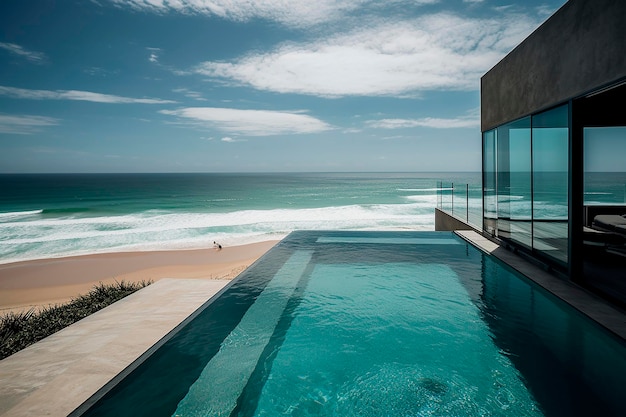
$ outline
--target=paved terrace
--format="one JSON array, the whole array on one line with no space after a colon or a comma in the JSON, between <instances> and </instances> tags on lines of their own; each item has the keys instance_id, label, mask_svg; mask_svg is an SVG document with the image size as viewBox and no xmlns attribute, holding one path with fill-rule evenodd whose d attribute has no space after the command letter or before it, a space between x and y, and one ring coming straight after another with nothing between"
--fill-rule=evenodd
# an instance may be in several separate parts
<instances>
[{"instance_id":1,"label":"paved terrace","mask_svg":"<svg viewBox=\"0 0 626 417\"><path fill-rule=\"evenodd\" d=\"M41 341L5 359L0 362L0 417L32 416L67 416L142 355L231 281L224 280L177 279L163 279L149 286Z\"/></svg>"}]
</instances>

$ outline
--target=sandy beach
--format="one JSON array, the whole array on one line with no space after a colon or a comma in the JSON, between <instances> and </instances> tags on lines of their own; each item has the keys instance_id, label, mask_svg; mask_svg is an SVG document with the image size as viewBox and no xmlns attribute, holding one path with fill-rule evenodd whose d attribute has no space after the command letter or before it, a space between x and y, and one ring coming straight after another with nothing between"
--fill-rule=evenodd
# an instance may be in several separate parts
<instances>
[{"instance_id":1,"label":"sandy beach","mask_svg":"<svg viewBox=\"0 0 626 417\"><path fill-rule=\"evenodd\" d=\"M235 277L275 245L278 241L269 241L247 245L226 247L219 250L212 249L110 253L38 260L12 263L0 265L0 314L12 311L22 311L67 302L80 294L86 293L98 283L112 283L116 281L126 281L157 280L165 278L230 279Z\"/></svg>"}]
</instances>

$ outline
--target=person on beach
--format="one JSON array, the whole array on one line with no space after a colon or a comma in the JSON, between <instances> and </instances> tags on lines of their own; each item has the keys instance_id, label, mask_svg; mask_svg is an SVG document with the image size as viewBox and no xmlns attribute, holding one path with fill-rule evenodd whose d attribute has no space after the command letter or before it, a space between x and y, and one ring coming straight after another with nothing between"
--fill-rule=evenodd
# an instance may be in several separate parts
<instances>
[{"instance_id":1,"label":"person on beach","mask_svg":"<svg viewBox=\"0 0 626 417\"><path fill-rule=\"evenodd\" d=\"M212 243L214 244L214 248L217 250L221 250L222 249L222 245L218 243L215 241Z\"/></svg>"}]
</instances>

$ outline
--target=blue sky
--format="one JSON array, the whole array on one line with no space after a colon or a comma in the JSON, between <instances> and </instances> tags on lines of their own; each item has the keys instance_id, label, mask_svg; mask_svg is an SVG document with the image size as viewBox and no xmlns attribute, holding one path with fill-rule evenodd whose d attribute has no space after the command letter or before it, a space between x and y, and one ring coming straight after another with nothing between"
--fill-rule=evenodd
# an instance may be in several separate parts
<instances>
[{"instance_id":1,"label":"blue sky","mask_svg":"<svg viewBox=\"0 0 626 417\"><path fill-rule=\"evenodd\" d=\"M43 1L1 0L0 11L0 172L232 172L303 171L480 171L479 78L566 1L562 0L315 0L85 0Z\"/></svg>"}]
</instances>

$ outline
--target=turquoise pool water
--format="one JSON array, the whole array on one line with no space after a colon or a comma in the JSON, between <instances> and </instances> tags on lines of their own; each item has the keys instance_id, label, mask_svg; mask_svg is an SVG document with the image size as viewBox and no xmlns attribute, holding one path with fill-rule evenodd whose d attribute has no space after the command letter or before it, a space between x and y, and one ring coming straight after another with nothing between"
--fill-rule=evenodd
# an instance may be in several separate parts
<instances>
[{"instance_id":1,"label":"turquoise pool water","mask_svg":"<svg viewBox=\"0 0 626 417\"><path fill-rule=\"evenodd\" d=\"M626 378L626 350L624 344L503 265L452 234L432 232L318 232L294 232L251 267L124 378L119 381L82 415L92 416L462 416L533 416L626 415L621 396Z\"/></svg>"}]
</instances>

